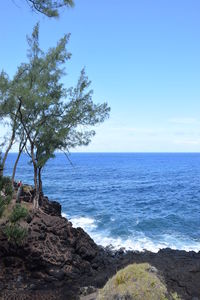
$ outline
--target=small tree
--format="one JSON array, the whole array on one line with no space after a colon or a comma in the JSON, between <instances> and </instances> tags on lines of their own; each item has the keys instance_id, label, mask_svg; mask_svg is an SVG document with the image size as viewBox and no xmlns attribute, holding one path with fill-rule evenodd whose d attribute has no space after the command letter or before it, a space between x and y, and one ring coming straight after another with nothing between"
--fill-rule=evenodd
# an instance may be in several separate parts
<instances>
[{"instance_id":1,"label":"small tree","mask_svg":"<svg viewBox=\"0 0 200 300\"><path fill-rule=\"evenodd\" d=\"M95 104L92 99L92 91L88 90L90 83L86 75L84 70L82 70L77 86L73 88L66 89L61 81L64 74L64 65L71 56L66 49L66 45L70 35L65 35L58 43L56 47L49 49L46 54L39 48L39 27L37 23L34 29L32 35L28 40L29 47L28 54L29 63L21 64L14 78L10 83L11 88L7 89L6 107L10 107L13 102L16 111L11 110L11 114L17 121L17 128L16 133L21 145L19 153L25 148L32 162L34 171L34 182L36 194L34 204L38 207L39 196L42 191L42 180L41 175L42 169L48 160L54 156L57 150L65 152L77 146L88 145L95 133L91 127L104 121L109 115L110 109L106 103L100 104Z\"/></svg>"},{"instance_id":2,"label":"small tree","mask_svg":"<svg viewBox=\"0 0 200 300\"><path fill-rule=\"evenodd\" d=\"M8 126L10 135L8 133L4 139L4 143L3 145L5 150L4 154L2 158L2 170L5 170L4 169L8 154L16 140L17 136L22 135L23 129L19 120L19 108L20 104L18 103L13 89L16 85L18 78L21 74L20 74L11 81L8 76L3 70L0 75L0 119L4 121Z\"/></svg>"}]
</instances>

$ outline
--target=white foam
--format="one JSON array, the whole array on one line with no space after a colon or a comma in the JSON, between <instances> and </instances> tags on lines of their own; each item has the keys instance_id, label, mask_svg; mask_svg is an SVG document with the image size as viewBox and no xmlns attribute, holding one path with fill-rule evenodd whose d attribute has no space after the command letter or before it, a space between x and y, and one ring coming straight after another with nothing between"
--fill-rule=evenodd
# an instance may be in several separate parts
<instances>
[{"instance_id":1,"label":"white foam","mask_svg":"<svg viewBox=\"0 0 200 300\"><path fill-rule=\"evenodd\" d=\"M60 214L63 216L61 217L67 218L67 214L65 213Z\"/></svg>"},{"instance_id":2,"label":"white foam","mask_svg":"<svg viewBox=\"0 0 200 300\"><path fill-rule=\"evenodd\" d=\"M111 245L112 245L115 250L119 249L122 247L126 249L126 250L141 251L147 250L155 253L164 248L170 248L175 250L196 251L196 252L200 251L200 242L194 242L190 240L187 241L180 238L178 241L176 237L163 236L161 240L159 241L154 241L142 234L143 233L131 236L130 237L126 239L122 239L121 237L114 238L109 236L110 235L105 235L105 233L95 232L89 232L90 236L93 238L96 243L105 247Z\"/></svg>"},{"instance_id":3,"label":"white foam","mask_svg":"<svg viewBox=\"0 0 200 300\"><path fill-rule=\"evenodd\" d=\"M89 233L98 226L95 225L95 220L91 218L87 217L73 217L69 219L72 223L74 228L80 227L82 228Z\"/></svg>"},{"instance_id":4,"label":"white foam","mask_svg":"<svg viewBox=\"0 0 200 300\"><path fill-rule=\"evenodd\" d=\"M122 239L121 237L114 238L109 236L105 236L100 233L97 233L91 232L90 235L94 240L96 243L105 247L111 245L112 245L113 249L117 250L123 247L127 250L140 251L148 250L153 252L157 252L160 250L158 249L166 248L166 245L160 243L156 244L154 243L149 239L145 237L142 238L130 237L126 239Z\"/></svg>"},{"instance_id":5,"label":"white foam","mask_svg":"<svg viewBox=\"0 0 200 300\"><path fill-rule=\"evenodd\" d=\"M163 235L162 239L164 242L166 246L164 247L168 247L172 249L179 250L192 251L196 251L196 252L200 251L200 241L196 241L188 238L189 237L178 235L179 234L166 235Z\"/></svg>"},{"instance_id":6,"label":"white foam","mask_svg":"<svg viewBox=\"0 0 200 300\"><path fill-rule=\"evenodd\" d=\"M200 242L191 240L185 237L176 235L164 235L159 238L159 240L153 240L145 235L141 232L134 232L127 238L116 237L116 238L112 237L108 230L101 231L97 229L97 225L94 218L80 216L70 217L68 215L68 219L72 222L74 228L79 227L84 229L98 245L102 245L104 247L112 245L113 249L117 250L123 247L127 250L140 251L147 250L153 252L157 252L161 249L166 248L189 251L196 251L196 252L200 251ZM67 217L66 213L62 213L62 216Z\"/></svg>"}]
</instances>

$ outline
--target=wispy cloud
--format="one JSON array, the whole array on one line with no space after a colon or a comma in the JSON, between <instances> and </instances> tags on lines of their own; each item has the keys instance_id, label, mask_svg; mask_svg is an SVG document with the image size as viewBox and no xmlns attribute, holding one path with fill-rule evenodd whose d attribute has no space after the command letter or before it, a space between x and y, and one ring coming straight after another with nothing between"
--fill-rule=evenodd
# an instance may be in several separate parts
<instances>
[{"instance_id":1,"label":"wispy cloud","mask_svg":"<svg viewBox=\"0 0 200 300\"><path fill-rule=\"evenodd\" d=\"M147 134L154 134L161 133L165 131L165 129L161 128L156 128L158 129L152 128L146 128L132 127L128 127L123 126L119 127L110 127L109 130L116 131L118 131L130 133Z\"/></svg>"},{"instance_id":2,"label":"wispy cloud","mask_svg":"<svg viewBox=\"0 0 200 300\"><path fill-rule=\"evenodd\" d=\"M189 117L185 117L183 118L173 118L169 119L169 122L175 124L184 125L188 125L199 124L199 121L195 118Z\"/></svg>"},{"instance_id":3,"label":"wispy cloud","mask_svg":"<svg viewBox=\"0 0 200 300\"><path fill-rule=\"evenodd\" d=\"M196 139L192 140L188 139L185 139L181 140L176 140L175 139L174 144L183 145L200 145L200 139Z\"/></svg>"}]
</instances>

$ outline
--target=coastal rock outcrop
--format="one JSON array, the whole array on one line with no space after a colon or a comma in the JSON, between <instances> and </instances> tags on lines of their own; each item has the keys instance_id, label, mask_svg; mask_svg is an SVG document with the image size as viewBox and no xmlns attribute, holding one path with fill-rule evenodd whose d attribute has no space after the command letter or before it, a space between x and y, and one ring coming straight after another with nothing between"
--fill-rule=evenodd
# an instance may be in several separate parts
<instances>
[{"instance_id":1,"label":"coastal rock outcrop","mask_svg":"<svg viewBox=\"0 0 200 300\"><path fill-rule=\"evenodd\" d=\"M72 227L72 223L65 218L61 216L61 207L59 203L49 201L47 197L41 199L41 206L39 210L30 212L24 225L27 228L28 234L22 245L19 246L8 241L2 230L0 230L0 299L11 299L17 295L15 299L77 299L79 294L79 287L94 284L99 287L107 280L108 276L106 270L109 265L103 250L98 247L86 232L81 228L76 229ZM1 224L1 229L6 225ZM27 199L27 195L22 195Z\"/></svg>"},{"instance_id":2,"label":"coastal rock outcrop","mask_svg":"<svg viewBox=\"0 0 200 300\"><path fill-rule=\"evenodd\" d=\"M29 299L33 300L48 299L63 299L68 300L79 299L79 293L80 287L90 286L101 287L106 283L106 281L120 269L131 263L135 263L148 262L158 270L163 277L169 289L178 293L185 300L200 299L200 291L199 287L200 279L200 253L180 251L168 249L161 250L157 253L146 252L135 252L131 251L125 252L123 250L115 251L98 246L82 228L73 228L72 223L65 218L61 216L61 207L59 203L49 201L47 197L42 197L40 210L30 213L23 225L27 227L28 234L23 244L19 246L12 243L7 240L2 230L0 230L0 299Z\"/></svg>"}]
</instances>

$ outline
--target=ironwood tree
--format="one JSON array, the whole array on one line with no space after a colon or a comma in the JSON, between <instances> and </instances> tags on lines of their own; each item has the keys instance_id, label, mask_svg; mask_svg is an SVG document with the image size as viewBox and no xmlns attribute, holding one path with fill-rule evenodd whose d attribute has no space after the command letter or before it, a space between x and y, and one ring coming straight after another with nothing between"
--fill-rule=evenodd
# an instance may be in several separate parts
<instances>
[{"instance_id":1,"label":"ironwood tree","mask_svg":"<svg viewBox=\"0 0 200 300\"><path fill-rule=\"evenodd\" d=\"M2 89L1 94L5 96L0 100L3 108L2 115L12 120L12 128L15 132L15 137L19 144L19 150L17 162L24 148L28 155L33 166L35 192L34 206L38 208L39 198L42 193L42 170L49 159L54 157L56 151L62 151L66 153L77 146L88 145L95 134L94 126L102 122L109 117L110 108L108 107L107 103L97 104L93 102L93 91L89 89L91 82L89 81L84 69L81 72L77 85L74 87L66 88L62 81L65 74L65 65L71 56L66 47L70 35L66 35L57 43L56 47L52 47L45 53L39 46L39 25L37 24L34 28L32 35L27 38L28 44L28 62L21 64L12 80L9 79L5 72L1 75L0 88L1 91L1 82L7 80L8 84ZM16 121L16 127L13 121Z\"/></svg>"}]
</instances>

